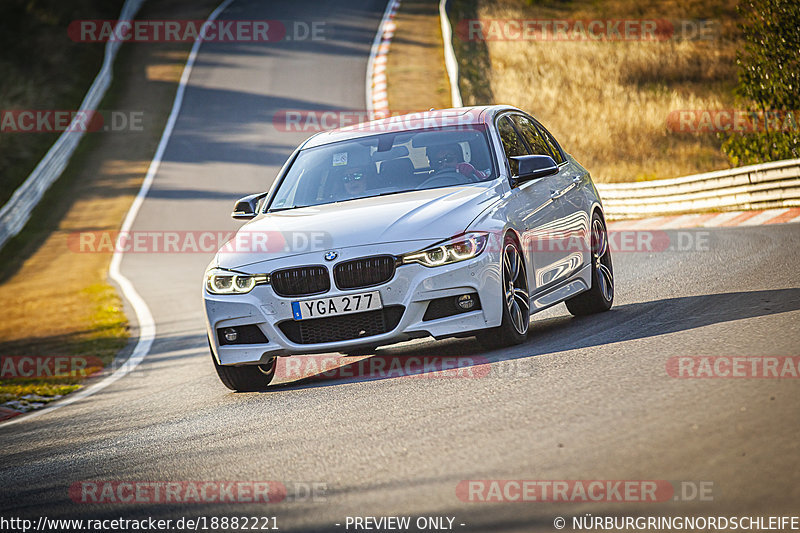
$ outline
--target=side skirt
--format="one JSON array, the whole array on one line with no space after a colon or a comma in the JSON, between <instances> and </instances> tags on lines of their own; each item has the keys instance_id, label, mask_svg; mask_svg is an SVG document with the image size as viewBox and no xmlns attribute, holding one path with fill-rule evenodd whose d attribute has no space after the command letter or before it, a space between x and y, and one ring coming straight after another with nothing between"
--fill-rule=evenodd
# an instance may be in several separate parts
<instances>
[{"instance_id":1,"label":"side skirt","mask_svg":"<svg viewBox=\"0 0 800 533\"><path fill-rule=\"evenodd\" d=\"M587 264L577 274L563 283L553 288L542 294L535 295L531 300L531 314L541 311L568 299L576 295L589 289L591 285L591 264Z\"/></svg>"}]
</instances>

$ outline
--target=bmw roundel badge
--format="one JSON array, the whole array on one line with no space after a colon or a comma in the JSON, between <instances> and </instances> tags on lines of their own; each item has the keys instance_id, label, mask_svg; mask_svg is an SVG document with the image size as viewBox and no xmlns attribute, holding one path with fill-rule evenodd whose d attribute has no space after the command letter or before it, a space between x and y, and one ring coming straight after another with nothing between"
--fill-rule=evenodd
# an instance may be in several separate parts
<instances>
[{"instance_id":1,"label":"bmw roundel badge","mask_svg":"<svg viewBox=\"0 0 800 533\"><path fill-rule=\"evenodd\" d=\"M331 261L335 260L338 256L338 252L334 251L329 251L324 255L324 259L327 261Z\"/></svg>"}]
</instances>

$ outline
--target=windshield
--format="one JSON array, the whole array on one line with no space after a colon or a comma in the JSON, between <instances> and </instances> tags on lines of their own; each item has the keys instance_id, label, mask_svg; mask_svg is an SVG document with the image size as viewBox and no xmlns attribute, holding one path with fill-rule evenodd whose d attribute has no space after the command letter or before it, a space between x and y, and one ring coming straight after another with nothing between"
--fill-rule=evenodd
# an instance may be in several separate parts
<instances>
[{"instance_id":1,"label":"windshield","mask_svg":"<svg viewBox=\"0 0 800 533\"><path fill-rule=\"evenodd\" d=\"M462 126L381 134L302 150L288 171L270 204L269 211L274 211L346 201L373 196L482 182L494 179L497 175L490 154L485 128L481 125Z\"/></svg>"}]
</instances>

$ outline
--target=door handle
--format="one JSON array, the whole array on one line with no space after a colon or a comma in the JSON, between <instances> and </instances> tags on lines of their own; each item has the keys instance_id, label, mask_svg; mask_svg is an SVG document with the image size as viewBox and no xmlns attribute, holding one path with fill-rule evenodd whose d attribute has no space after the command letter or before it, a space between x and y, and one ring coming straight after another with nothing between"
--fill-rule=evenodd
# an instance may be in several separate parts
<instances>
[{"instance_id":1,"label":"door handle","mask_svg":"<svg viewBox=\"0 0 800 533\"><path fill-rule=\"evenodd\" d=\"M565 195L569 191L575 187L579 186L582 181L580 177L575 177L568 186L560 190L556 191L551 191L550 198L553 200L557 199Z\"/></svg>"}]
</instances>

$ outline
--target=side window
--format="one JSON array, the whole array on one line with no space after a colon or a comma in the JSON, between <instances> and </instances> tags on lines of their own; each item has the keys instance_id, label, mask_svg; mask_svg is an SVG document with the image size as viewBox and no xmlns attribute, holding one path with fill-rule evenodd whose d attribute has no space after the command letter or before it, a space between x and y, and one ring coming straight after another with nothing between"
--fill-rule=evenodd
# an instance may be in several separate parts
<instances>
[{"instance_id":1,"label":"side window","mask_svg":"<svg viewBox=\"0 0 800 533\"><path fill-rule=\"evenodd\" d=\"M512 119L516 125L518 130L527 143L531 150L531 154L538 155L545 155L556 158L542 135L532 122L527 117L520 115L513 115Z\"/></svg>"},{"instance_id":2,"label":"side window","mask_svg":"<svg viewBox=\"0 0 800 533\"><path fill-rule=\"evenodd\" d=\"M502 117L498 122L498 131L500 135L504 150L506 156L513 176L519 175L519 164L515 161L507 158L515 156L528 155L527 149L522 140L517 133L508 117Z\"/></svg>"},{"instance_id":3,"label":"side window","mask_svg":"<svg viewBox=\"0 0 800 533\"><path fill-rule=\"evenodd\" d=\"M546 130L542 125L537 123L537 126L542 135L544 139L551 148L554 155L553 156L557 164L564 163L565 159L558 143L549 131Z\"/></svg>"}]
</instances>

